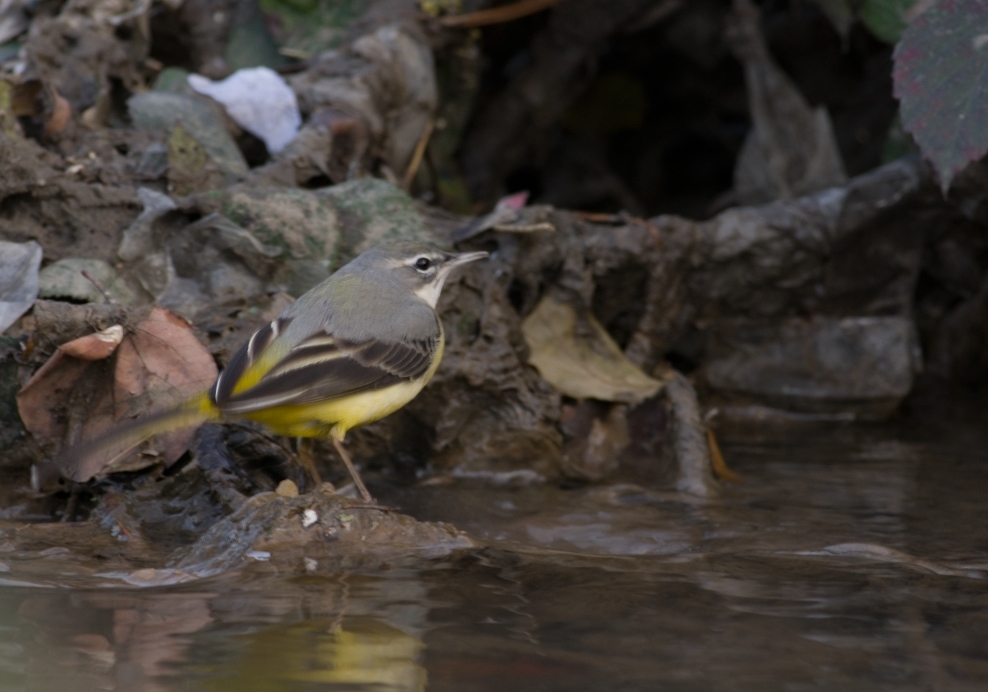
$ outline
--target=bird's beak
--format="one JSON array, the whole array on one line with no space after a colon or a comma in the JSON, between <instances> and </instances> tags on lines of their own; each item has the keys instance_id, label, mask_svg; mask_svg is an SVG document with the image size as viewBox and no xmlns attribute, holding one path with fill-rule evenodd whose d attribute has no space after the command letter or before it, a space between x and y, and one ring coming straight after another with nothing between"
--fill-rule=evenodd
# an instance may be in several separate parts
<instances>
[{"instance_id":1,"label":"bird's beak","mask_svg":"<svg viewBox=\"0 0 988 692\"><path fill-rule=\"evenodd\" d=\"M451 269L455 267L479 260L489 258L489 253L485 251L478 251L476 252L466 252L452 255L444 264L446 268Z\"/></svg>"}]
</instances>

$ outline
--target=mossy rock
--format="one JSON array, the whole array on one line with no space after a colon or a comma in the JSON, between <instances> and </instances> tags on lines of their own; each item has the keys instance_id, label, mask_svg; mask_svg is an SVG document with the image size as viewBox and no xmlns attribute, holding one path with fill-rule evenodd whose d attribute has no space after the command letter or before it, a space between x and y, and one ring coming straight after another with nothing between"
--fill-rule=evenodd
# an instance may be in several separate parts
<instances>
[{"instance_id":1,"label":"mossy rock","mask_svg":"<svg viewBox=\"0 0 988 692\"><path fill-rule=\"evenodd\" d=\"M410 198L405 192L384 180L365 178L314 191L295 188L258 187L242 185L204 195L202 199L210 209L216 209L233 222L252 233L261 243L281 250L282 266L273 281L295 297L315 285L362 252L380 243L398 239L436 240Z\"/></svg>"},{"instance_id":2,"label":"mossy rock","mask_svg":"<svg viewBox=\"0 0 988 692\"><path fill-rule=\"evenodd\" d=\"M264 244L281 249L283 259L311 259L332 261L336 254L340 235L340 226L336 205L308 190L293 188L257 188L245 186L238 186L227 191L222 202L222 213L233 222L248 230Z\"/></svg>"},{"instance_id":3,"label":"mossy rock","mask_svg":"<svg viewBox=\"0 0 988 692\"><path fill-rule=\"evenodd\" d=\"M437 242L436 238L429 230L422 215L415 209L413 201L409 195L399 188L383 180L375 178L362 178L319 190L315 193L324 199L331 200L338 210L341 226L342 240L336 266L341 266L363 252L381 243L396 240L419 240L427 242Z\"/></svg>"},{"instance_id":4,"label":"mossy rock","mask_svg":"<svg viewBox=\"0 0 988 692\"><path fill-rule=\"evenodd\" d=\"M227 182L242 178L248 171L247 163L233 139L226 129L221 116L215 107L205 98L194 95L161 91L138 92L128 99L128 110L135 127L158 131L173 131L178 123L201 146Z\"/></svg>"},{"instance_id":5,"label":"mossy rock","mask_svg":"<svg viewBox=\"0 0 988 692\"><path fill-rule=\"evenodd\" d=\"M83 258L64 258L45 267L39 274L39 297L48 299L67 300L75 302L101 303L106 300L94 284L82 275L82 271L88 271L107 291L115 300L126 305L135 305L139 301L133 291L123 282L110 264L103 260Z\"/></svg>"}]
</instances>

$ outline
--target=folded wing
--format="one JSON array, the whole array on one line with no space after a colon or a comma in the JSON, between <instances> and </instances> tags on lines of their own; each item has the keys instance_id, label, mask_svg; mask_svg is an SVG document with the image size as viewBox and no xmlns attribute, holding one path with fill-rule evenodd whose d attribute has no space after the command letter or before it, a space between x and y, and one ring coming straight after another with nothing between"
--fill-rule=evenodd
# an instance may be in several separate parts
<instances>
[{"instance_id":1,"label":"folded wing","mask_svg":"<svg viewBox=\"0 0 988 692\"><path fill-rule=\"evenodd\" d=\"M403 381L414 380L426 374L439 346L441 334L437 324L436 334L431 338L400 341L372 341L354 342L341 339L325 331L316 332L293 347L249 388L238 387L237 383L262 356L265 348L275 340L282 326L276 321L258 331L233 358L210 392L213 401L223 413L242 414L273 406L304 404L328 400L356 392L382 388Z\"/></svg>"}]
</instances>

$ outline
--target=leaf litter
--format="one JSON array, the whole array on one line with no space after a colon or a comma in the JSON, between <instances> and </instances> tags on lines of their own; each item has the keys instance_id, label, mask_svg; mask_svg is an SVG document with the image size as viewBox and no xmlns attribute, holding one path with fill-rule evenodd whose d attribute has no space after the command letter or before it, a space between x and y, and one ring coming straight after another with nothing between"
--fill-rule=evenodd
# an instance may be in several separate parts
<instances>
[{"instance_id":1,"label":"leaf litter","mask_svg":"<svg viewBox=\"0 0 988 692\"><path fill-rule=\"evenodd\" d=\"M198 339L187 321L161 307L128 312L128 321L133 321L133 328L116 325L63 344L20 391L17 397L18 409L25 426L43 447L54 450L94 439L116 425L172 406L208 388L216 378L218 370L210 352ZM140 469L160 461L167 466L175 462L186 451L194 431L187 429L160 435L151 449L131 453L113 463L113 471ZM63 469L64 474L82 483L110 469L100 465ZM109 369L113 379L103 387L99 375ZM108 368L91 369L93 364L113 358Z\"/></svg>"}]
</instances>

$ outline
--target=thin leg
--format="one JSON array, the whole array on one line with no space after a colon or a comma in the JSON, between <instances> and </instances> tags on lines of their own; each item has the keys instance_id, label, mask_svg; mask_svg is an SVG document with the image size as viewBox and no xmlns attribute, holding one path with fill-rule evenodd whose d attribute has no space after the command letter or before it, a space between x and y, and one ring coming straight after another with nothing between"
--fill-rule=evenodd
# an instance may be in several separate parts
<instances>
[{"instance_id":1,"label":"thin leg","mask_svg":"<svg viewBox=\"0 0 988 692\"><path fill-rule=\"evenodd\" d=\"M373 503L373 499L367 490L359 474L353 464L349 456L345 450L341 442L335 435L330 435L335 448L345 463L352 478L363 500L368 503Z\"/></svg>"},{"instance_id":2,"label":"thin leg","mask_svg":"<svg viewBox=\"0 0 988 692\"><path fill-rule=\"evenodd\" d=\"M297 450L298 456L303 466L309 474L316 488L322 483L320 475L315 465L313 454L312 438L297 437Z\"/></svg>"}]
</instances>

